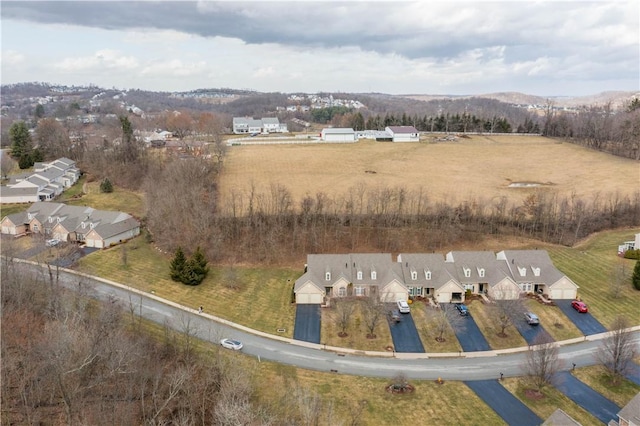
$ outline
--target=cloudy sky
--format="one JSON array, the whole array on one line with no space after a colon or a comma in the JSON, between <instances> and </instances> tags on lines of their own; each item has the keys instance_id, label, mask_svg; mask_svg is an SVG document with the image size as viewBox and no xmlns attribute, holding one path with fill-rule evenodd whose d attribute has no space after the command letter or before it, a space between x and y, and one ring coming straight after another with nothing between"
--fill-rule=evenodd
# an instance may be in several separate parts
<instances>
[{"instance_id":1,"label":"cloudy sky","mask_svg":"<svg viewBox=\"0 0 640 426\"><path fill-rule=\"evenodd\" d=\"M640 90L640 1L422 1L415 2L347 1L170 1L1 1L1 84L32 81L68 84L92 84L108 87L174 91L223 87L271 92L378 92L396 94L478 94L502 91L517 91L541 96L588 95L610 90Z\"/></svg>"}]
</instances>

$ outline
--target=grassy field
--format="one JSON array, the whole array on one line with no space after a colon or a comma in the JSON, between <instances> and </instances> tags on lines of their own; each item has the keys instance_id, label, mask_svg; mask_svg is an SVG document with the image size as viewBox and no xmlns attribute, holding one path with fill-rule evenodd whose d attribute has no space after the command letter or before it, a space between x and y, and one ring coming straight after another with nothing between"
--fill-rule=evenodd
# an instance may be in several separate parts
<instances>
[{"instance_id":1,"label":"grassy field","mask_svg":"<svg viewBox=\"0 0 640 426\"><path fill-rule=\"evenodd\" d=\"M619 176L637 176L637 162L542 137L490 136L467 137L451 143L384 143L365 140L351 144L236 146L229 149L220 185L223 206L232 191L246 193L252 184L259 192L266 193L272 183L284 185L292 192L294 205L307 194L314 196L318 192L323 192L335 199L349 189L363 183L369 188L386 187L402 187L409 191L424 188L431 201L459 202L474 199L487 201L504 195L518 206L526 196L537 189L508 188L509 184L516 182L536 182L546 184L545 189L566 196L573 194L590 200L597 193L601 197L615 191L624 196L638 192L637 179L619 179Z\"/></svg>"}]
</instances>

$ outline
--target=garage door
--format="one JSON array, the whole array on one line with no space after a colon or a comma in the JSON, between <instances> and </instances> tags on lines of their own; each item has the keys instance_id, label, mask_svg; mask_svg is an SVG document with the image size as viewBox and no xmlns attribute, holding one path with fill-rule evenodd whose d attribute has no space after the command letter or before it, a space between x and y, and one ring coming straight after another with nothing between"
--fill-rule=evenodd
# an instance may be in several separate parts
<instances>
[{"instance_id":1,"label":"garage door","mask_svg":"<svg viewBox=\"0 0 640 426\"><path fill-rule=\"evenodd\" d=\"M306 293L300 293L296 295L296 303L299 304L321 304L322 302L322 295L320 294Z\"/></svg>"},{"instance_id":2,"label":"garage door","mask_svg":"<svg viewBox=\"0 0 640 426\"><path fill-rule=\"evenodd\" d=\"M575 290L571 289L551 289L550 295L552 299L574 299L575 297Z\"/></svg>"},{"instance_id":3,"label":"garage door","mask_svg":"<svg viewBox=\"0 0 640 426\"><path fill-rule=\"evenodd\" d=\"M439 293L437 297L438 304L439 303L447 303L451 302L451 294L449 293Z\"/></svg>"}]
</instances>

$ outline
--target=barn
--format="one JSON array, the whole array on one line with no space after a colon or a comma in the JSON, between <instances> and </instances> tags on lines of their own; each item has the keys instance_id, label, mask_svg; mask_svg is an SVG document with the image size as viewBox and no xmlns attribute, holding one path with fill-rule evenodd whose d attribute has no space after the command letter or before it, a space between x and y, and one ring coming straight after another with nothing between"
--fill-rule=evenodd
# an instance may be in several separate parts
<instances>
[{"instance_id":1,"label":"barn","mask_svg":"<svg viewBox=\"0 0 640 426\"><path fill-rule=\"evenodd\" d=\"M324 128L321 133L321 139L326 142L341 143L348 143L357 141L355 131L351 128Z\"/></svg>"}]
</instances>

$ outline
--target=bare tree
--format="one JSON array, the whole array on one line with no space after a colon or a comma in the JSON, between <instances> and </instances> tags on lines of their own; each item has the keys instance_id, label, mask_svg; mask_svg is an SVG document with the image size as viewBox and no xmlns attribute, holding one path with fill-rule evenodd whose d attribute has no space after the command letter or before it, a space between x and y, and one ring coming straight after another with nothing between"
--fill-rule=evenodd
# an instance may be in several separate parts
<instances>
[{"instance_id":1,"label":"bare tree","mask_svg":"<svg viewBox=\"0 0 640 426\"><path fill-rule=\"evenodd\" d=\"M332 316L335 323L340 330L339 336L344 337L348 335L346 331L350 323L355 310L355 305L353 300L345 299L335 299L333 311Z\"/></svg>"},{"instance_id":2,"label":"bare tree","mask_svg":"<svg viewBox=\"0 0 640 426\"><path fill-rule=\"evenodd\" d=\"M602 342L597 354L597 358L607 370L611 373L613 383L617 385L620 383L622 377L628 372L633 360L637 354L637 350L633 342L631 331L628 329L630 325L628 320L624 317L618 315L611 324L609 334Z\"/></svg>"},{"instance_id":3,"label":"bare tree","mask_svg":"<svg viewBox=\"0 0 640 426\"><path fill-rule=\"evenodd\" d=\"M526 356L524 371L530 381L537 391L541 391L546 385L551 385L555 374L559 371L562 365L558 356L559 350L557 345L546 333L542 333L535 337L534 343L529 349Z\"/></svg>"},{"instance_id":4,"label":"bare tree","mask_svg":"<svg viewBox=\"0 0 640 426\"><path fill-rule=\"evenodd\" d=\"M437 334L436 341L441 342L447 341L446 340L444 335L452 330L454 331L464 327L464 318L459 315L453 307L446 306L442 305L440 309L425 308L427 315L427 321L430 325L429 327L436 331Z\"/></svg>"},{"instance_id":5,"label":"bare tree","mask_svg":"<svg viewBox=\"0 0 640 426\"><path fill-rule=\"evenodd\" d=\"M504 298L502 294L498 294L490 309L490 315L496 326L501 331L497 334L502 337L506 336L506 329L513 325L513 318L520 318L523 314L525 310L520 299L519 298L513 299Z\"/></svg>"},{"instance_id":6,"label":"bare tree","mask_svg":"<svg viewBox=\"0 0 640 426\"><path fill-rule=\"evenodd\" d=\"M3 179L7 179L8 175L14 170L17 164L10 156L6 150L0 151L0 171Z\"/></svg>"},{"instance_id":7,"label":"bare tree","mask_svg":"<svg viewBox=\"0 0 640 426\"><path fill-rule=\"evenodd\" d=\"M376 338L375 331L376 327L384 317L385 313L385 309L384 304L380 303L377 297L373 296L370 296L362 301L363 314L364 320L365 325L368 332L367 337L372 338Z\"/></svg>"},{"instance_id":8,"label":"bare tree","mask_svg":"<svg viewBox=\"0 0 640 426\"><path fill-rule=\"evenodd\" d=\"M629 280L629 274L626 269L625 260L621 258L617 265L614 266L611 274L610 283L610 288L611 294L615 299L620 298L623 290L627 284Z\"/></svg>"}]
</instances>

